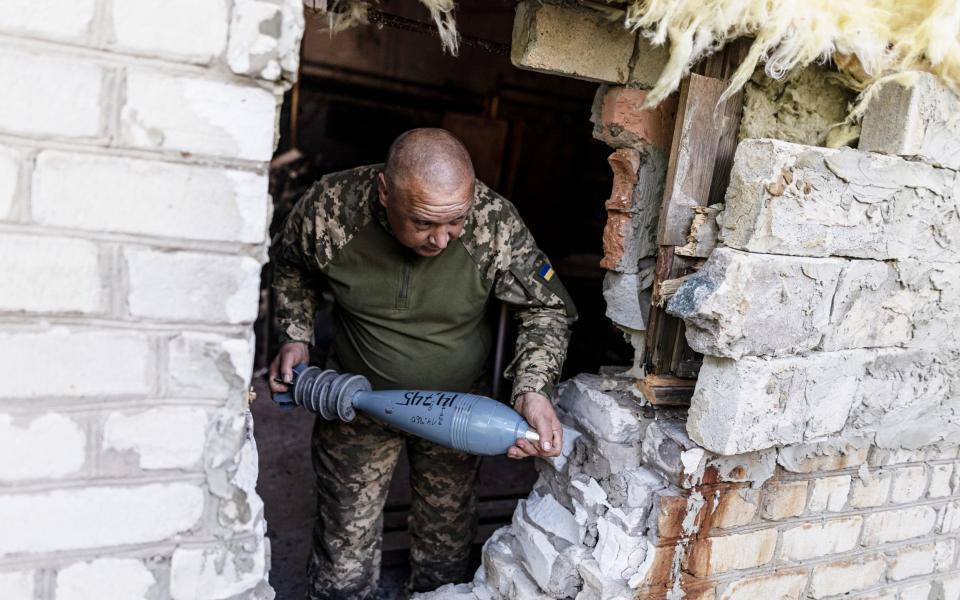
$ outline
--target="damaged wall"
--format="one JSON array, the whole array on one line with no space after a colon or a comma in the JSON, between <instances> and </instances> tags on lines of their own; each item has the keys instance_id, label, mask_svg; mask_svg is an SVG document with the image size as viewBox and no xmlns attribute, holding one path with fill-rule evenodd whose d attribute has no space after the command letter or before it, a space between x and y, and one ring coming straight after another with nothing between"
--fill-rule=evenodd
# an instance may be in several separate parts
<instances>
[{"instance_id":1,"label":"damaged wall","mask_svg":"<svg viewBox=\"0 0 960 600\"><path fill-rule=\"evenodd\" d=\"M960 396L955 324L960 315L960 276L957 157L956 96L944 95L930 75L912 90L917 102L900 102L905 110L895 118L876 119L872 111L889 111L888 104L903 99L897 84L888 84L870 107L863 125L864 145L888 155L848 149L832 150L768 140L745 140L738 148L724 212L719 216L721 243L704 268L679 289L667 310L687 320L690 346L706 354L688 422L692 437L715 452L734 453L840 435L862 437L884 448L920 448L936 442L958 443L960 428L954 415ZM927 131L938 140L882 147L869 145L883 126L885 139L897 139L896 131ZM928 107L921 118L910 112L916 104ZM918 97L934 95L927 103Z\"/></svg>"},{"instance_id":2,"label":"damaged wall","mask_svg":"<svg viewBox=\"0 0 960 600\"><path fill-rule=\"evenodd\" d=\"M420 596L424 600L803 599L943 600L959 598L960 468L956 414L960 390L955 327L960 314L956 240L960 102L931 76L919 76L911 89L889 82L867 110L859 149L827 149L827 122L807 100L826 101L840 113L841 95L795 88L812 70L790 83L754 90L753 120L744 126L723 211L717 217L720 244L697 274L687 278L669 303L669 312L686 320L688 342L705 357L690 411L651 406L636 384L637 373L621 369L576 377L561 386L558 411L566 431L562 457L537 463L540 476L530 497L517 509L512 526L497 532L484 548L483 565L472 582ZM636 309L642 260L656 244L646 223L657 220L644 189L657 181L653 171L643 174L644 151L661 116L642 109L643 90L601 89L594 115L597 136L617 148L610 161L616 178L610 201L605 263L614 281L634 281L607 297L610 315L620 326L641 327L645 313ZM641 101L614 119L607 116L631 93ZM749 130L792 140L751 139ZM774 96L787 103L769 106Z\"/></svg>"},{"instance_id":3,"label":"damaged wall","mask_svg":"<svg viewBox=\"0 0 960 600\"><path fill-rule=\"evenodd\" d=\"M5 382L0 405L0 592L5 600L40 600L92 598L196 599L273 597L265 576L269 560L261 502L256 493L257 460L246 401L254 354L250 326L257 313L259 279L270 213L266 171L272 153L279 94L295 72L304 18L299 0L208 0L185 2L85 0L68 3L41 1L7 3L0 13L0 254L0 378Z\"/></svg>"}]
</instances>

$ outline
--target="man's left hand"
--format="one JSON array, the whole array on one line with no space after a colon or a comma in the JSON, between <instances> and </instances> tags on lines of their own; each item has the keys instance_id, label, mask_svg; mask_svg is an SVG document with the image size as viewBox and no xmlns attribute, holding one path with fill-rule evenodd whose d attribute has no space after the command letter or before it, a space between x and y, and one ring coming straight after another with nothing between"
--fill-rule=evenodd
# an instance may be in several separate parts
<instances>
[{"instance_id":1,"label":"man's left hand","mask_svg":"<svg viewBox=\"0 0 960 600\"><path fill-rule=\"evenodd\" d=\"M520 459L532 456L551 457L559 456L562 446L563 428L557 417L551 402L546 396L535 392L527 392L518 396L514 405L515 410L522 415L540 436L540 441L535 443L525 439L518 440L516 444L507 450L507 455L512 458Z\"/></svg>"}]
</instances>

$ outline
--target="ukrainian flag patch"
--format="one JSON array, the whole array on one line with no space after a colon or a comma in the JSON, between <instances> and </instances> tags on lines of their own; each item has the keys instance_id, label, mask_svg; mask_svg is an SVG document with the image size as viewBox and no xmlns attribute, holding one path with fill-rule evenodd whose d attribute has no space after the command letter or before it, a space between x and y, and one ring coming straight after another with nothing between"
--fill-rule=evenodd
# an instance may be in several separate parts
<instances>
[{"instance_id":1,"label":"ukrainian flag patch","mask_svg":"<svg viewBox=\"0 0 960 600\"><path fill-rule=\"evenodd\" d=\"M549 263L545 262L539 267L538 274L543 280L548 282L554 277L555 273L552 267Z\"/></svg>"}]
</instances>

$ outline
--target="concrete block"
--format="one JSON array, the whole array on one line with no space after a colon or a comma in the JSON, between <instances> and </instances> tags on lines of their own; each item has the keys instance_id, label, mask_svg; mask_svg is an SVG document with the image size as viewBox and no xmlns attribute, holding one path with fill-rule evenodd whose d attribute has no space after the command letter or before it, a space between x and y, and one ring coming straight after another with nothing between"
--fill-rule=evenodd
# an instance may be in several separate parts
<instances>
[{"instance_id":1,"label":"concrete block","mask_svg":"<svg viewBox=\"0 0 960 600\"><path fill-rule=\"evenodd\" d=\"M139 467L146 470L157 469L187 469L197 467L203 455L208 420L206 412L199 408L169 406L154 408L136 413L113 412L106 417L103 433L103 450L132 451L138 456ZM176 437L171 437L170 432L177 432Z\"/></svg>"},{"instance_id":2,"label":"concrete block","mask_svg":"<svg viewBox=\"0 0 960 600\"><path fill-rule=\"evenodd\" d=\"M266 236L269 207L266 176L252 172L152 161L47 151L38 156L34 173L31 203L32 217L36 222L49 226L202 240L253 243L262 243Z\"/></svg>"},{"instance_id":3,"label":"concrete block","mask_svg":"<svg viewBox=\"0 0 960 600\"><path fill-rule=\"evenodd\" d=\"M123 252L129 283L128 303L130 314L135 317L163 320L237 324L253 322L257 315L261 265L252 257L190 252L169 252L144 249L126 248Z\"/></svg>"},{"instance_id":4,"label":"concrete block","mask_svg":"<svg viewBox=\"0 0 960 600\"><path fill-rule=\"evenodd\" d=\"M150 339L141 334L119 331L71 331L64 328L54 328L44 331L8 333L0 333L0 380L4 381L10 395L30 398L55 396L68 397L134 395L146 395L152 388L152 359ZM57 365L55 370L50 370L49 365Z\"/></svg>"},{"instance_id":5,"label":"concrete block","mask_svg":"<svg viewBox=\"0 0 960 600\"><path fill-rule=\"evenodd\" d=\"M769 575L763 575L755 577L742 578L731 583L719 596L720 600L755 600L759 598L775 598L779 600L798 600L805 586L807 577L806 573L782 571Z\"/></svg>"},{"instance_id":6,"label":"concrete block","mask_svg":"<svg viewBox=\"0 0 960 600\"><path fill-rule=\"evenodd\" d=\"M160 483L136 486L102 486L5 495L0 497L0 528L5 532L0 538L0 556L17 553L28 554L157 542L194 529L202 518L206 494L203 488L191 483Z\"/></svg>"},{"instance_id":7,"label":"concrete block","mask_svg":"<svg viewBox=\"0 0 960 600\"><path fill-rule=\"evenodd\" d=\"M960 216L956 216L957 197L954 192L958 180L953 172L897 158L860 152L851 149L833 150L770 140L745 140L738 145L725 202L725 211L720 215L721 239L728 247L752 252L808 256L840 256L881 260L912 258L927 261L960 262Z\"/></svg>"},{"instance_id":8,"label":"concrete block","mask_svg":"<svg viewBox=\"0 0 960 600\"><path fill-rule=\"evenodd\" d=\"M578 545L573 545L568 542L553 539L533 525L525 515L525 501L520 501L518 509L514 514L512 529L516 553L523 558L524 567L540 588L550 596L561 598L573 596L581 584L581 578L575 565L585 556L585 551Z\"/></svg>"},{"instance_id":9,"label":"concrete block","mask_svg":"<svg viewBox=\"0 0 960 600\"><path fill-rule=\"evenodd\" d=\"M852 468L862 466L868 459L868 453L871 449L862 442L855 443L842 440L828 442L801 444L779 449L777 459L778 464L788 471L803 474Z\"/></svg>"},{"instance_id":10,"label":"concrete block","mask_svg":"<svg viewBox=\"0 0 960 600\"><path fill-rule=\"evenodd\" d=\"M927 468L923 465L917 465L898 469L893 472L893 478L892 489L890 499L892 503L902 504L915 501L923 497L926 488L927 480Z\"/></svg>"},{"instance_id":11,"label":"concrete block","mask_svg":"<svg viewBox=\"0 0 960 600\"><path fill-rule=\"evenodd\" d=\"M652 145L666 153L670 150L678 102L676 96L670 96L653 108L642 108L649 92L634 87L602 86L598 90L594 102L591 121L594 125L593 136L611 146L618 148L645 148Z\"/></svg>"},{"instance_id":12,"label":"concrete block","mask_svg":"<svg viewBox=\"0 0 960 600\"><path fill-rule=\"evenodd\" d=\"M905 540L926 535L933 530L937 515L935 510L929 506L916 506L900 509L869 514L865 516L863 532L862 545L871 546L892 542Z\"/></svg>"},{"instance_id":13,"label":"concrete block","mask_svg":"<svg viewBox=\"0 0 960 600\"><path fill-rule=\"evenodd\" d=\"M857 547L859 537L864 524L864 519L860 517L851 517L815 523L807 523L796 527L785 529L782 534L782 540L779 551L782 559L796 561L826 556L832 554L849 551Z\"/></svg>"},{"instance_id":14,"label":"concrete block","mask_svg":"<svg viewBox=\"0 0 960 600\"><path fill-rule=\"evenodd\" d=\"M695 541L689 546L687 567L695 577L706 577L733 570L754 568L767 564L773 559L778 537L777 529L767 529L738 534L733 534L720 537L712 537Z\"/></svg>"},{"instance_id":15,"label":"concrete block","mask_svg":"<svg viewBox=\"0 0 960 600\"><path fill-rule=\"evenodd\" d=\"M623 582L622 578L612 578L605 575L596 560L591 559L582 562L577 566L583 580L583 587L576 600L632 600L634 592Z\"/></svg>"},{"instance_id":16,"label":"concrete block","mask_svg":"<svg viewBox=\"0 0 960 600\"><path fill-rule=\"evenodd\" d=\"M859 146L860 150L901 156L957 170L960 166L960 127L955 116L960 110L960 99L940 82L934 74L913 72L906 81L891 81L884 84L868 105L863 117Z\"/></svg>"},{"instance_id":17,"label":"concrete block","mask_svg":"<svg viewBox=\"0 0 960 600\"><path fill-rule=\"evenodd\" d=\"M927 544L920 546L898 548L891 562L887 574L890 579L898 581L914 576L932 573L935 567L935 553L933 544Z\"/></svg>"},{"instance_id":18,"label":"concrete block","mask_svg":"<svg viewBox=\"0 0 960 600\"><path fill-rule=\"evenodd\" d=\"M713 452L734 453L755 450L778 444L792 444L824 437L846 428L848 434L863 437L874 434L877 446L919 448L944 440L954 443L960 435L950 418L953 399L950 390L958 376L953 366L960 353L951 343L934 348L851 350L810 354L806 356L765 359L748 357L738 361L706 356L692 401L688 430L694 440Z\"/></svg>"},{"instance_id":19,"label":"concrete block","mask_svg":"<svg viewBox=\"0 0 960 600\"><path fill-rule=\"evenodd\" d=\"M682 484L688 476L697 474L701 466L701 462L705 453L687 435L681 421L673 421L661 420L650 424L644 433L642 444L642 455L644 464L650 468L656 469L670 481L678 485Z\"/></svg>"},{"instance_id":20,"label":"concrete block","mask_svg":"<svg viewBox=\"0 0 960 600\"><path fill-rule=\"evenodd\" d=\"M20 165L22 156L18 151L10 147L0 146L0 221L11 220L17 216L14 212L17 200L21 166Z\"/></svg>"},{"instance_id":21,"label":"concrete block","mask_svg":"<svg viewBox=\"0 0 960 600\"><path fill-rule=\"evenodd\" d=\"M73 138L93 138L101 135L101 118L100 99L103 92L103 70L91 63L32 53L6 51L0 55L0 88L5 90L0 99L0 131L20 135Z\"/></svg>"},{"instance_id":22,"label":"concrete block","mask_svg":"<svg viewBox=\"0 0 960 600\"><path fill-rule=\"evenodd\" d=\"M0 272L5 273L5 293L0 294L0 311L91 313L101 312L103 308L99 253L98 245L85 240L12 234L5 234L0 240Z\"/></svg>"},{"instance_id":23,"label":"concrete block","mask_svg":"<svg viewBox=\"0 0 960 600\"><path fill-rule=\"evenodd\" d=\"M632 536L618 527L608 519L600 517L597 522L598 541L593 550L592 555L599 565L602 574L612 579L628 580L644 562L648 548L648 540L643 536Z\"/></svg>"},{"instance_id":24,"label":"concrete block","mask_svg":"<svg viewBox=\"0 0 960 600\"><path fill-rule=\"evenodd\" d=\"M888 448L872 447L869 452L868 464L871 468L898 465L910 463L922 462L925 458L926 451L924 449Z\"/></svg>"},{"instance_id":25,"label":"concrete block","mask_svg":"<svg viewBox=\"0 0 960 600\"><path fill-rule=\"evenodd\" d=\"M621 22L608 20L602 13L527 0L517 5L511 44L511 62L519 68L599 82L626 83L630 77L630 64L634 51L636 35L625 28Z\"/></svg>"},{"instance_id":26,"label":"concrete block","mask_svg":"<svg viewBox=\"0 0 960 600\"><path fill-rule=\"evenodd\" d=\"M161 56L189 62L207 63L222 54L227 41L228 7L226 0L140 0L136 2L119 2L112 9L113 48L123 52L151 56Z\"/></svg>"},{"instance_id":27,"label":"concrete block","mask_svg":"<svg viewBox=\"0 0 960 600\"><path fill-rule=\"evenodd\" d=\"M807 503L808 481L782 481L768 484L764 491L764 501L762 507L762 515L765 519L774 520L780 520L797 516L803 513Z\"/></svg>"},{"instance_id":28,"label":"concrete block","mask_svg":"<svg viewBox=\"0 0 960 600\"><path fill-rule=\"evenodd\" d=\"M886 503L888 498L892 479L891 473L873 472L868 479L858 478L853 478L851 487L850 500L850 507L857 509L868 508L880 506Z\"/></svg>"},{"instance_id":29,"label":"concrete block","mask_svg":"<svg viewBox=\"0 0 960 600\"><path fill-rule=\"evenodd\" d=\"M272 93L260 87L239 85L131 69L126 75L125 100L121 115L121 143L138 148L168 150L257 161L269 161L273 151L276 99Z\"/></svg>"},{"instance_id":30,"label":"concrete block","mask_svg":"<svg viewBox=\"0 0 960 600\"><path fill-rule=\"evenodd\" d=\"M282 78L289 81L296 80L299 63L299 48L305 25L302 2L295 0L285 0L279 4L265 1L253 0L241 0L234 3L227 56L227 61L233 73L274 81Z\"/></svg>"},{"instance_id":31,"label":"concrete block","mask_svg":"<svg viewBox=\"0 0 960 600\"><path fill-rule=\"evenodd\" d=\"M48 412L24 418L20 418L7 414L0 414L0 456L5 457L0 463L0 482L10 482L61 477L75 473L84 467L87 443L85 425L67 415Z\"/></svg>"},{"instance_id":32,"label":"concrete block","mask_svg":"<svg viewBox=\"0 0 960 600\"><path fill-rule=\"evenodd\" d=\"M550 596L544 594L526 572L511 548L514 538L510 533L510 529L505 527L496 531L484 545L482 555L482 562L485 580L487 585L494 593L496 598L507 600L553 600Z\"/></svg>"},{"instance_id":33,"label":"concrete block","mask_svg":"<svg viewBox=\"0 0 960 600\"><path fill-rule=\"evenodd\" d=\"M169 370L168 391L170 395L184 397L221 398L230 393L242 392L248 389L253 363L253 350L252 340L245 338L233 338L209 334L185 333L171 339L168 346Z\"/></svg>"},{"instance_id":34,"label":"concrete block","mask_svg":"<svg viewBox=\"0 0 960 600\"><path fill-rule=\"evenodd\" d=\"M876 355L871 351L861 350L771 359L748 357L738 361L705 355L690 410L687 429L692 439L709 450L722 454L735 454L767 448L777 444L793 444L839 432L845 425L867 363Z\"/></svg>"},{"instance_id":35,"label":"concrete block","mask_svg":"<svg viewBox=\"0 0 960 600\"><path fill-rule=\"evenodd\" d=\"M546 533L554 535L574 545L581 543L578 525L572 512L563 507L552 495L540 495L533 491L530 496L522 505L526 520Z\"/></svg>"},{"instance_id":36,"label":"concrete block","mask_svg":"<svg viewBox=\"0 0 960 600\"><path fill-rule=\"evenodd\" d=\"M811 513L834 512L841 511L846 506L851 487L851 479L849 475L816 479L812 485L807 511Z\"/></svg>"},{"instance_id":37,"label":"concrete block","mask_svg":"<svg viewBox=\"0 0 960 600\"><path fill-rule=\"evenodd\" d=\"M774 448L761 451L727 456L705 453L705 457L702 476L698 473L697 478L691 478L685 485L691 484L697 481L716 481L728 483L750 483L752 487L759 488L765 482L772 477L777 466L777 452Z\"/></svg>"},{"instance_id":38,"label":"concrete block","mask_svg":"<svg viewBox=\"0 0 960 600\"><path fill-rule=\"evenodd\" d=\"M638 331L646 330L650 307L652 276L646 277L638 273L620 273L613 271L607 271L604 276L603 285L603 294L606 305L606 316L618 326Z\"/></svg>"},{"instance_id":39,"label":"concrete block","mask_svg":"<svg viewBox=\"0 0 960 600\"><path fill-rule=\"evenodd\" d=\"M87 40L95 14L96 0L79 0L65 4L56 0L7 0L4 4L5 9L0 16L0 31L5 33L56 40L83 42Z\"/></svg>"},{"instance_id":40,"label":"concrete block","mask_svg":"<svg viewBox=\"0 0 960 600\"><path fill-rule=\"evenodd\" d=\"M882 556L871 556L819 565L812 570L810 585L810 595L817 599L835 595L846 594L870 587L880 582L885 566L885 562Z\"/></svg>"},{"instance_id":41,"label":"concrete block","mask_svg":"<svg viewBox=\"0 0 960 600\"><path fill-rule=\"evenodd\" d=\"M31 570L22 570L20 571L4 571L0 572L0 589L4 590L4 594L11 600L34 600L35 580L35 573Z\"/></svg>"},{"instance_id":42,"label":"concrete block","mask_svg":"<svg viewBox=\"0 0 960 600\"><path fill-rule=\"evenodd\" d=\"M639 404L628 394L622 392L602 390L602 380L599 376L580 374L560 385L558 404L576 423L582 431L596 438L619 444L633 443L639 440L642 432Z\"/></svg>"},{"instance_id":43,"label":"concrete block","mask_svg":"<svg viewBox=\"0 0 960 600\"><path fill-rule=\"evenodd\" d=\"M685 319L687 340L693 349L701 353L738 359L743 356L797 354L817 347L828 327L833 297L845 260L765 255L741 252L727 248L717 248L712 253L705 266L685 281L668 303L667 313Z\"/></svg>"},{"instance_id":44,"label":"concrete block","mask_svg":"<svg viewBox=\"0 0 960 600\"><path fill-rule=\"evenodd\" d=\"M170 570L170 596L172 600L219 600L236 596L254 588L266 578L266 554L263 540L250 539L242 542L234 542L210 548L178 548L173 553Z\"/></svg>"},{"instance_id":45,"label":"concrete block","mask_svg":"<svg viewBox=\"0 0 960 600\"><path fill-rule=\"evenodd\" d=\"M94 598L146 598L149 591L158 581L143 561L131 558L104 558L86 562L76 563L58 571L56 576L54 596L55 600L88 600Z\"/></svg>"},{"instance_id":46,"label":"concrete block","mask_svg":"<svg viewBox=\"0 0 960 600\"><path fill-rule=\"evenodd\" d=\"M951 483L954 471L954 464L948 464L944 465L930 465L930 480L927 492L927 497L935 498L948 496L952 494L952 487Z\"/></svg>"}]
</instances>

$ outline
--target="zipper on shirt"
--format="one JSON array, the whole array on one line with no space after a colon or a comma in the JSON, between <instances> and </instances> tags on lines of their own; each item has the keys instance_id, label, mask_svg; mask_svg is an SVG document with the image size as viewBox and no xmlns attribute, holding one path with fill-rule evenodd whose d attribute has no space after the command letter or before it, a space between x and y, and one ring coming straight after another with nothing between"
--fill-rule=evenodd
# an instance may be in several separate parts
<instances>
[{"instance_id":1,"label":"zipper on shirt","mask_svg":"<svg viewBox=\"0 0 960 600\"><path fill-rule=\"evenodd\" d=\"M401 269L399 290L396 304L396 308L401 309L405 309L409 307L409 290L412 266L410 258L405 258Z\"/></svg>"}]
</instances>

